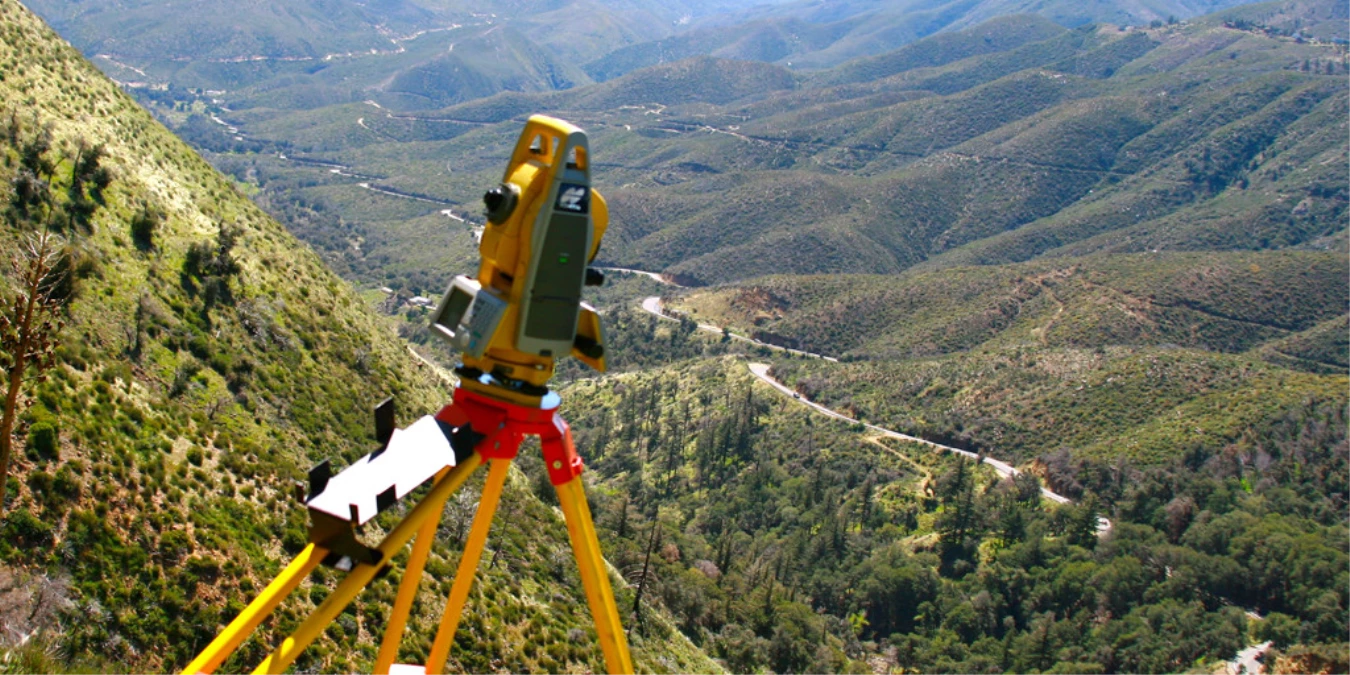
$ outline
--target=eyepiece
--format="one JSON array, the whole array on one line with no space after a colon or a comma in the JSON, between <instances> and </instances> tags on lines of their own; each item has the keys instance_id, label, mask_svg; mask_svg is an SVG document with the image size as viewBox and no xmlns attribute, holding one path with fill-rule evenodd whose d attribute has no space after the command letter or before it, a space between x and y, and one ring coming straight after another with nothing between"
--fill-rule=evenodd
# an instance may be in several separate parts
<instances>
[{"instance_id":1,"label":"eyepiece","mask_svg":"<svg viewBox=\"0 0 1350 675\"><path fill-rule=\"evenodd\" d=\"M483 199L487 212L487 219L494 224L499 224L508 219L516 204L518 189L510 184L504 183L487 191L484 195Z\"/></svg>"}]
</instances>

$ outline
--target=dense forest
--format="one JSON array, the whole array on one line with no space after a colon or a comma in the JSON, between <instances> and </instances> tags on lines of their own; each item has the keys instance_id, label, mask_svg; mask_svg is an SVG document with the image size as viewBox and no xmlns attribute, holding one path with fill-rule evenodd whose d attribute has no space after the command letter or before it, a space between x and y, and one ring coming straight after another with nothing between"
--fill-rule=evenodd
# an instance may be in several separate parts
<instances>
[{"instance_id":1,"label":"dense forest","mask_svg":"<svg viewBox=\"0 0 1350 675\"><path fill-rule=\"evenodd\" d=\"M1058 506L1042 500L1036 478L1000 479L970 461L935 454L931 449L868 436L864 429L814 415L752 380L740 360L694 362L569 388L578 444L601 479L596 511L612 561L639 586L635 631L662 629L642 620L641 603L660 603L679 619L679 628L736 672L869 672L878 667L908 672L1174 672L1229 658L1253 640L1273 640L1278 648L1316 644L1333 663L1345 663L1347 558L1346 419L1342 406L1311 401L1222 452L1155 467L1044 457L1057 482L1076 482L1078 503ZM1098 517L1110 519L1110 529L1098 532Z\"/></svg>"}]
</instances>

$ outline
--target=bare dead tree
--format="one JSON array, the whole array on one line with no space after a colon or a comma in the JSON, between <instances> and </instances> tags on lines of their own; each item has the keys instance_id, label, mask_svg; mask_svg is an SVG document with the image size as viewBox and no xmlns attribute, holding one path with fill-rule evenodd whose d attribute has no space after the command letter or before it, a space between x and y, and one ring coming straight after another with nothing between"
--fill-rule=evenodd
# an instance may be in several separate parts
<instances>
[{"instance_id":1,"label":"bare dead tree","mask_svg":"<svg viewBox=\"0 0 1350 675\"><path fill-rule=\"evenodd\" d=\"M635 593L633 608L633 614L635 614L640 633L643 629L644 625L641 612L641 601L643 593L647 586L650 560L653 552L660 542L661 536L661 525L658 518L653 518L652 530L644 557L641 575Z\"/></svg>"},{"instance_id":2,"label":"bare dead tree","mask_svg":"<svg viewBox=\"0 0 1350 675\"><path fill-rule=\"evenodd\" d=\"M0 516L4 511L4 501L13 442L12 434L19 407L19 397L25 381L40 380L53 362L56 339L64 323L59 315L60 301L54 293L62 274L58 265L62 240L46 231L27 239L11 263L18 286L11 296L0 301L0 365L5 375L6 391L2 416L0 420Z\"/></svg>"},{"instance_id":3,"label":"bare dead tree","mask_svg":"<svg viewBox=\"0 0 1350 675\"><path fill-rule=\"evenodd\" d=\"M46 574L30 574L11 567L0 565L0 646L12 646L20 644L42 630L57 627L61 613L71 606L69 580L65 577L51 577Z\"/></svg>"}]
</instances>

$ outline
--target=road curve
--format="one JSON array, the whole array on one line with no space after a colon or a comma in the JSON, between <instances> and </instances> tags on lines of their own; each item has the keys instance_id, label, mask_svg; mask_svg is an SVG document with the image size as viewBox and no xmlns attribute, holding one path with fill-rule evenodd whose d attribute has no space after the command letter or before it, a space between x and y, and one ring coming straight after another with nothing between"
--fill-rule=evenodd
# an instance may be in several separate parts
<instances>
[{"instance_id":1,"label":"road curve","mask_svg":"<svg viewBox=\"0 0 1350 675\"><path fill-rule=\"evenodd\" d=\"M1251 675L1266 672L1266 667L1258 660L1274 645L1269 640L1238 652L1234 659L1228 662L1226 668L1228 675L1240 675L1244 674Z\"/></svg>"},{"instance_id":2,"label":"road curve","mask_svg":"<svg viewBox=\"0 0 1350 675\"><path fill-rule=\"evenodd\" d=\"M977 453L937 443L857 420L805 398L780 382L768 375L769 364L751 363L747 366L755 376L784 394L823 415L853 424L861 424L866 428L888 437L925 445L973 459L980 458ZM734 334L728 334L730 338L789 353L838 362L835 358L769 344ZM1002 477L1016 476L1023 473L1008 463L985 455L981 461L991 467ZM664 320L675 321L679 320L664 313L659 297L646 297L641 303L642 309ZM1042 486L1041 493L1044 498L1060 504L1072 503L1070 499ZM1111 520L1098 516L1098 530L1099 537L1110 531L1112 525ZM722 327L700 323L698 329L710 332L723 333ZM625 270L651 275L656 278L653 274L634 270Z\"/></svg>"},{"instance_id":3,"label":"road curve","mask_svg":"<svg viewBox=\"0 0 1350 675\"><path fill-rule=\"evenodd\" d=\"M761 363L749 363L748 368L756 377L803 404L824 415L854 424L861 424L866 428L888 437L925 445L972 459L980 458L977 453L941 444L874 425L862 422L802 397L797 393L772 377L768 373L770 365ZM982 461L993 468L1001 477L1019 476L1022 472L1006 462L985 456ZM1067 498L1042 486L1041 491L1045 498L1062 504L1072 502ZM1105 526L1109 528L1109 520Z\"/></svg>"},{"instance_id":4,"label":"road curve","mask_svg":"<svg viewBox=\"0 0 1350 675\"><path fill-rule=\"evenodd\" d=\"M727 336L732 339L786 353L834 362L840 362L837 358L816 353L808 352L763 342L739 335L727 332ZM641 304L642 309L662 319L673 321L679 320L665 313L659 297L654 296L645 298ZM724 328L709 324L699 323L698 328L705 331L722 334Z\"/></svg>"},{"instance_id":5,"label":"road curve","mask_svg":"<svg viewBox=\"0 0 1350 675\"><path fill-rule=\"evenodd\" d=\"M665 275L659 273L629 268L615 267L594 267L601 271L607 271L620 272L640 275L649 277L659 283L680 288L686 288L675 282Z\"/></svg>"}]
</instances>

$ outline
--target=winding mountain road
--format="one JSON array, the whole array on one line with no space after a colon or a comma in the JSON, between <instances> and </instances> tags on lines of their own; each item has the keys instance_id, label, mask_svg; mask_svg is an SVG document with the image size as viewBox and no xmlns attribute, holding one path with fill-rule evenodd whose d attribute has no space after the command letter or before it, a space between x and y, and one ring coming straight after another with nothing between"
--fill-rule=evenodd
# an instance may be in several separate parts
<instances>
[{"instance_id":1,"label":"winding mountain road","mask_svg":"<svg viewBox=\"0 0 1350 675\"><path fill-rule=\"evenodd\" d=\"M751 363L747 367L754 376L799 403L823 415L852 424L858 424L885 437L926 445L936 449L960 455L972 459L978 459L992 468L1002 477L1020 476L1021 471L1005 461L986 456L982 458L974 452L941 444L861 421L805 398L768 374L769 364ZM772 345L734 334L728 334L731 338L785 352L837 362L835 358ZM659 297L647 297L642 302L642 309L664 320L679 321L664 312ZM1061 504L1072 504L1072 500L1042 486L1041 491L1043 498ZM1112 527L1111 520L1098 516L1098 536L1105 535ZM722 327L700 323L697 328L708 332L723 333ZM651 273L634 270L624 270L648 275L661 280L658 276Z\"/></svg>"},{"instance_id":2,"label":"winding mountain road","mask_svg":"<svg viewBox=\"0 0 1350 675\"><path fill-rule=\"evenodd\" d=\"M606 272L619 272L639 275L648 277L662 284L680 288L685 287L675 282L665 275L659 273L629 268L615 267L596 267L596 269Z\"/></svg>"},{"instance_id":3,"label":"winding mountain road","mask_svg":"<svg viewBox=\"0 0 1350 675\"><path fill-rule=\"evenodd\" d=\"M804 351L763 342L747 337L729 332L725 332L723 328L710 324L698 323L698 329L710 332L727 335L729 338L773 350L796 355L820 359L836 363L840 361L835 357ZM654 296L645 298L641 303L642 309L662 319L673 321L680 320L665 313L661 305L660 298ZM652 275L652 273L629 270L624 270L642 274Z\"/></svg>"},{"instance_id":4,"label":"winding mountain road","mask_svg":"<svg viewBox=\"0 0 1350 675\"><path fill-rule=\"evenodd\" d=\"M941 444L921 438L909 435L858 420L805 398L768 374L769 364L751 363L747 365L752 374L786 395L824 415L853 424L858 424L885 437L926 445L933 448L960 455L972 459L981 459L978 454L970 451ZM991 467L1002 477L1010 477L1020 475L1021 471L1004 461L986 456L981 461ZM1072 503L1069 498L1042 487L1041 491L1044 498L1061 504ZM1110 528L1110 521L1104 518L1099 518L1099 531L1103 532Z\"/></svg>"}]
</instances>

